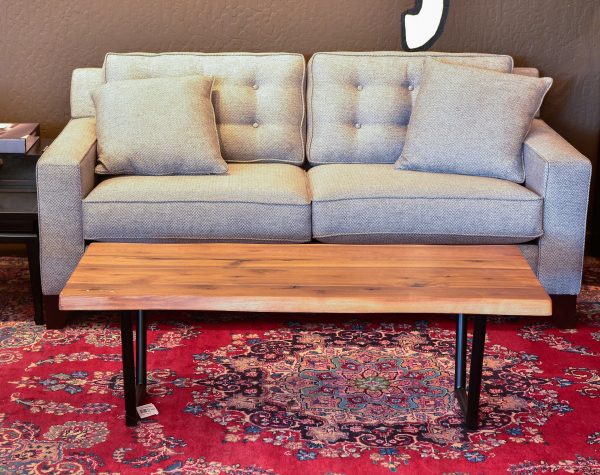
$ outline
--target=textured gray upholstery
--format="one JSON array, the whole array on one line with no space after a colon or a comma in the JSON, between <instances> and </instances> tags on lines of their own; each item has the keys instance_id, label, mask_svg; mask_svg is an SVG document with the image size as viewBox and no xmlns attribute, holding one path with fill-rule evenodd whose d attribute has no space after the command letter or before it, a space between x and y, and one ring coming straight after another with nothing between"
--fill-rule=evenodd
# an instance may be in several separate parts
<instances>
[{"instance_id":1,"label":"textured gray upholstery","mask_svg":"<svg viewBox=\"0 0 600 475\"><path fill-rule=\"evenodd\" d=\"M308 172L313 202L313 236L323 242L386 243L524 243L542 235L542 200L540 196L515 183L489 178L394 170L393 165L379 164L333 164L314 167Z\"/></svg>"},{"instance_id":2,"label":"textured gray upholstery","mask_svg":"<svg viewBox=\"0 0 600 475\"><path fill-rule=\"evenodd\" d=\"M108 53L101 73L104 81L199 74L215 77L215 83L212 98L220 137L222 157L229 162L280 162L302 164L304 159L304 95L305 61L303 55L288 53L169 53L158 54L138 53L116 54ZM94 116L95 112L90 96L92 91L98 86L98 70L75 70L73 75L71 101L72 117Z\"/></svg>"},{"instance_id":3,"label":"textured gray upholstery","mask_svg":"<svg viewBox=\"0 0 600 475\"><path fill-rule=\"evenodd\" d=\"M308 69L307 104L307 121L308 131L307 158L312 164L331 163L394 163L401 154L413 104L419 92L424 59L432 56L453 63L511 73L513 63L511 57L498 55L435 53L370 52L359 53L341 52L337 53L316 53L309 62Z\"/></svg>"},{"instance_id":4,"label":"textured gray upholstery","mask_svg":"<svg viewBox=\"0 0 600 475\"><path fill-rule=\"evenodd\" d=\"M539 71L537 68L529 67L515 67L514 66L513 71L514 74L537 78L539 77Z\"/></svg>"},{"instance_id":5,"label":"textured gray upholstery","mask_svg":"<svg viewBox=\"0 0 600 475\"><path fill-rule=\"evenodd\" d=\"M231 164L227 175L211 176L165 176L161 177L137 176L125 176L108 179L99 184L83 202L84 234L86 239L100 241L147 241L186 240L277 242L306 242L311 240L311 209L305 171L298 167L285 164Z\"/></svg>"},{"instance_id":6,"label":"textured gray upholstery","mask_svg":"<svg viewBox=\"0 0 600 475\"><path fill-rule=\"evenodd\" d=\"M535 119L529 134L525 141L524 156L526 175L526 186L544 198L543 235L539 241L538 276L547 291L554 294L577 294L580 290L584 250L588 199L591 174L591 162L542 121Z\"/></svg>"},{"instance_id":7,"label":"textured gray upholstery","mask_svg":"<svg viewBox=\"0 0 600 475\"><path fill-rule=\"evenodd\" d=\"M188 175L219 174L227 172L227 164L222 158L211 98L213 78L198 75L188 76L116 81L104 84L94 91L92 96L96 107L96 126L98 158L96 173L114 175Z\"/></svg>"},{"instance_id":8,"label":"textured gray upholstery","mask_svg":"<svg viewBox=\"0 0 600 475\"><path fill-rule=\"evenodd\" d=\"M520 244L519 247L521 252L529 264L532 270L537 274L538 268L538 259L539 255L537 242L533 244Z\"/></svg>"},{"instance_id":9,"label":"textured gray upholstery","mask_svg":"<svg viewBox=\"0 0 600 475\"><path fill-rule=\"evenodd\" d=\"M73 71L71 82L70 104L71 110L71 118L95 117L95 108L92 97L92 92L101 85L104 84L104 72L102 68L80 68Z\"/></svg>"},{"instance_id":10,"label":"textured gray upholstery","mask_svg":"<svg viewBox=\"0 0 600 475\"><path fill-rule=\"evenodd\" d=\"M529 67L515 67L514 66L513 71L514 74L537 78L540 77L540 73L538 69L537 68ZM540 109L538 109L535 114L535 118L539 118L540 116Z\"/></svg>"},{"instance_id":11,"label":"textured gray upholstery","mask_svg":"<svg viewBox=\"0 0 600 475\"><path fill-rule=\"evenodd\" d=\"M309 172L310 184L301 168L283 164L231 164L228 176L148 177L119 177L105 180L94 190L96 153L94 109L90 93L105 81L103 69L75 70L72 80L71 102L73 119L38 162L38 191L43 292L47 295L58 295L84 252L84 238L116 240L177 241L209 239L298 242L309 241L312 231L319 240L337 242L515 242L519 247L549 293L576 294L580 286L591 165L589 161L541 121L535 120L524 147L526 187L502 180L455 175L449 176L394 170L392 165L401 150L402 131L386 136L385 129L397 120L407 121L418 84L409 92L407 80L419 79L424 53L325 53L314 56L312 69L325 68L319 76L326 88L309 98L309 103L351 114L373 114L373 104L380 100L382 123L372 125L378 132L358 137L337 136L333 127L333 145L313 143L313 161L385 161L387 165L319 165ZM221 136L230 151L238 147L240 159L277 160L299 164L302 160L302 87L304 60L298 55L234 55L190 55L193 64L221 64L223 90L212 100L220 104L225 124L244 124L240 141L228 142L227 134ZM268 142L268 133L263 137L246 133L248 115L260 109L282 119L281 143ZM508 56L458 56L451 59L497 70L511 70L512 62ZM263 78L269 101L249 81ZM382 87L356 89L365 78ZM268 145L279 149L267 157L257 153ZM391 108L384 98L400 100L400 111ZM332 97L327 91L339 89L350 98ZM368 100L356 100L358 92L369 92ZM279 96L290 108L277 109ZM399 94L394 80L406 91ZM185 55L179 55L177 62L182 66ZM273 123L269 133L279 134ZM327 141L326 135L314 139Z\"/></svg>"},{"instance_id":12,"label":"textured gray upholstery","mask_svg":"<svg viewBox=\"0 0 600 475\"><path fill-rule=\"evenodd\" d=\"M399 169L444 173L451 173L499 178L523 184L525 177L522 154L523 142L528 132L532 120L552 82L551 78L535 78L452 64L430 58L426 58L420 93L415 102L402 153L395 165Z\"/></svg>"},{"instance_id":13,"label":"textured gray upholstery","mask_svg":"<svg viewBox=\"0 0 600 475\"><path fill-rule=\"evenodd\" d=\"M43 294L55 295L60 292L83 254L84 246L82 224L82 201L92 189L94 185L94 168L96 161L96 146L95 121L92 117L71 120L59 136L37 162L37 183L42 283Z\"/></svg>"}]
</instances>

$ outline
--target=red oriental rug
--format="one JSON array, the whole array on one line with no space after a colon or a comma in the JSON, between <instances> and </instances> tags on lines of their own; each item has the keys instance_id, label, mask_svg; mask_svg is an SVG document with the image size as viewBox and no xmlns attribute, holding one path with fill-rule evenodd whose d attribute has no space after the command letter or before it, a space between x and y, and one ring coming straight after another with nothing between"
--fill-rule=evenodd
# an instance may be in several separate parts
<instances>
[{"instance_id":1,"label":"red oriental rug","mask_svg":"<svg viewBox=\"0 0 600 475\"><path fill-rule=\"evenodd\" d=\"M404 316L334 318L302 315L178 314L154 314L149 327L149 395L160 413L131 429L124 426L119 331L115 315L82 314L64 330L49 330L33 324L25 260L18 258L0 258L0 363L3 375L0 390L0 474L205 474L216 475L449 473L487 474L600 473L600 267L600 260L587 261L585 285L579 302L580 323L576 330L559 330L543 320L495 318L489 324L482 397L482 429L465 433L452 391L454 320L448 317L428 318Z\"/></svg>"}]
</instances>

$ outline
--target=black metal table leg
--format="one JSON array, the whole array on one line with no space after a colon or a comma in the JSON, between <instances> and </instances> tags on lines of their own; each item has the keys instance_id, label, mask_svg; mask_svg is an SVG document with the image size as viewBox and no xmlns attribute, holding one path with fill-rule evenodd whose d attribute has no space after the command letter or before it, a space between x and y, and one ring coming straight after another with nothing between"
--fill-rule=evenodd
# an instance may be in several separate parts
<instances>
[{"instance_id":1,"label":"black metal table leg","mask_svg":"<svg viewBox=\"0 0 600 475\"><path fill-rule=\"evenodd\" d=\"M455 389L466 388L466 359L467 337L467 317L460 313L457 317L456 340L455 371Z\"/></svg>"},{"instance_id":2,"label":"black metal table leg","mask_svg":"<svg viewBox=\"0 0 600 475\"><path fill-rule=\"evenodd\" d=\"M136 408L136 392L135 367L133 349L133 334L131 313L125 311L121 317L121 333L122 353L123 373L124 395L125 400L126 426L133 426L137 425L138 419Z\"/></svg>"},{"instance_id":3,"label":"black metal table leg","mask_svg":"<svg viewBox=\"0 0 600 475\"><path fill-rule=\"evenodd\" d=\"M147 381L147 367L146 360L147 352L146 329L146 324L144 312L140 309L137 314L136 327L136 359L137 357L136 366L136 381L138 385L146 385Z\"/></svg>"},{"instance_id":4,"label":"black metal table leg","mask_svg":"<svg viewBox=\"0 0 600 475\"><path fill-rule=\"evenodd\" d=\"M477 430L478 422L479 408L482 374L486 328L487 316L477 316L474 320L474 328L471 355L471 362L469 374L468 392L466 388L466 356L467 324L466 317L459 313L457 323L455 366L455 394L465 417L465 425L468 430Z\"/></svg>"},{"instance_id":5,"label":"black metal table leg","mask_svg":"<svg viewBox=\"0 0 600 475\"><path fill-rule=\"evenodd\" d=\"M486 322L487 320L485 316L477 316L474 323L473 341L471 353L471 363L469 376L468 401L466 415L466 429L473 430L477 429L478 423L479 407L483 362L486 328Z\"/></svg>"}]
</instances>

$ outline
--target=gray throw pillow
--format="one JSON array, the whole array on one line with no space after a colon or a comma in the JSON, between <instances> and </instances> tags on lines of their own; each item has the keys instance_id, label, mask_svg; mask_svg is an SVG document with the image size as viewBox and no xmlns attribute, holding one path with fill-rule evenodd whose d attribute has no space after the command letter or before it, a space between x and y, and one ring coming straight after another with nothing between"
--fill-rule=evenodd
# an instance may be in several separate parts
<instances>
[{"instance_id":1,"label":"gray throw pillow","mask_svg":"<svg viewBox=\"0 0 600 475\"><path fill-rule=\"evenodd\" d=\"M96 110L96 129L98 145L98 162L95 173L104 174L161 175L184 175L221 174L227 172L227 164L222 158L211 97L213 77L188 76L115 81L100 86L92 95Z\"/></svg>"},{"instance_id":2,"label":"gray throw pillow","mask_svg":"<svg viewBox=\"0 0 600 475\"><path fill-rule=\"evenodd\" d=\"M401 169L493 177L521 183L525 180L522 152L523 142L529 130L532 120L552 82L551 78L534 78L457 65L426 58L422 82L408 126L405 145L395 167Z\"/></svg>"}]
</instances>

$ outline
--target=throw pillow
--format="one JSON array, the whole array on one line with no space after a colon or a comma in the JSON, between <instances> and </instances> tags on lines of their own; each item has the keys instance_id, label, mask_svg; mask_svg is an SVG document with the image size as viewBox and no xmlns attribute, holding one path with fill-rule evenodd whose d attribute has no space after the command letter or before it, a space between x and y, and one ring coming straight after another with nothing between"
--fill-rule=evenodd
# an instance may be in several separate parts
<instances>
[{"instance_id":1,"label":"throw pillow","mask_svg":"<svg viewBox=\"0 0 600 475\"><path fill-rule=\"evenodd\" d=\"M169 175L219 174L227 172L227 164L222 158L211 97L213 77L187 76L116 81L104 84L94 91L92 95L96 110L96 127L98 146L98 162L95 173L104 174Z\"/></svg>"},{"instance_id":2,"label":"throw pillow","mask_svg":"<svg viewBox=\"0 0 600 475\"><path fill-rule=\"evenodd\" d=\"M408 126L405 144L400 157L396 163L396 168L422 171L471 175L498 178L521 183L525 180L522 152L523 141L529 130L532 120L552 82L551 78L534 78L457 65L426 58L421 87Z\"/></svg>"}]
</instances>

